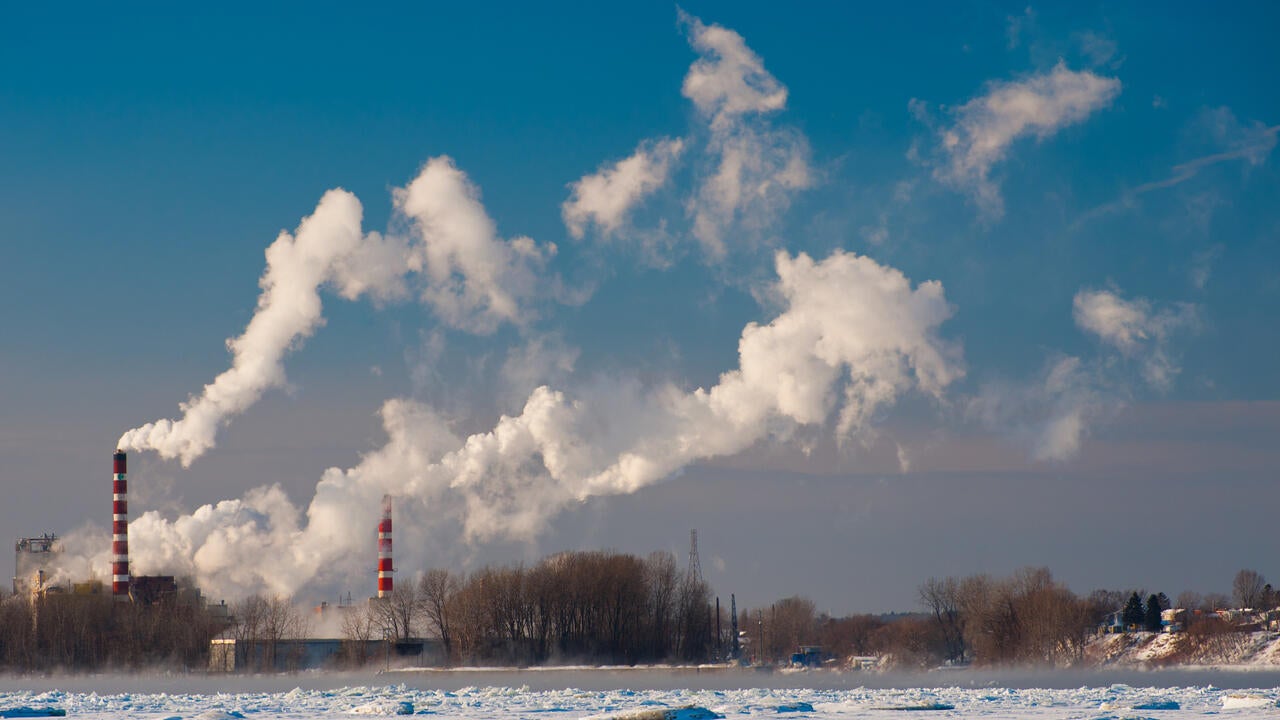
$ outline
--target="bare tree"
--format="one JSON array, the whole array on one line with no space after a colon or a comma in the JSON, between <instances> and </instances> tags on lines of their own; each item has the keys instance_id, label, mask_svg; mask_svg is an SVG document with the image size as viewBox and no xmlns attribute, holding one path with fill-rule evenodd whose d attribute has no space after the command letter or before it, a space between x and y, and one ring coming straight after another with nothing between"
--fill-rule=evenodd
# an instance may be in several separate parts
<instances>
[{"instance_id":1,"label":"bare tree","mask_svg":"<svg viewBox=\"0 0 1280 720\"><path fill-rule=\"evenodd\" d=\"M235 623L233 627L233 636L236 642L236 666L260 669L263 659L259 654L259 644L263 635L264 619L267 612L267 600L263 596L255 594L242 599L233 606L233 612Z\"/></svg>"},{"instance_id":2,"label":"bare tree","mask_svg":"<svg viewBox=\"0 0 1280 720\"><path fill-rule=\"evenodd\" d=\"M1201 609L1208 611L1212 611L1231 607L1231 598L1221 593L1207 593L1202 600Z\"/></svg>"},{"instance_id":3,"label":"bare tree","mask_svg":"<svg viewBox=\"0 0 1280 720\"><path fill-rule=\"evenodd\" d=\"M940 629L946 646L946 659L953 662L959 662L965 659L967 648L963 632L961 612L960 584L955 578L950 577L940 580L931 577L919 589L921 601L932 614Z\"/></svg>"},{"instance_id":4,"label":"bare tree","mask_svg":"<svg viewBox=\"0 0 1280 720\"><path fill-rule=\"evenodd\" d=\"M443 569L431 569L421 578L418 591L421 614L425 618L429 632L434 632L440 639L446 660L452 659L452 628L451 607L454 596L459 592L460 584L458 577Z\"/></svg>"},{"instance_id":5,"label":"bare tree","mask_svg":"<svg viewBox=\"0 0 1280 720\"><path fill-rule=\"evenodd\" d=\"M397 584L388 597L371 599L371 607L384 633L389 637L398 640L409 640L415 631L418 612L420 607L418 585L411 583Z\"/></svg>"},{"instance_id":6,"label":"bare tree","mask_svg":"<svg viewBox=\"0 0 1280 720\"><path fill-rule=\"evenodd\" d=\"M368 649L370 641L376 639L379 622L375 614L367 604L340 608L342 614L341 625L344 641L344 653L347 663L356 666L363 666L369 659Z\"/></svg>"},{"instance_id":7,"label":"bare tree","mask_svg":"<svg viewBox=\"0 0 1280 720\"><path fill-rule=\"evenodd\" d=\"M1195 610L1200 608L1203 598L1199 592L1188 590L1184 590L1178 594L1174 602L1174 607L1189 610Z\"/></svg>"},{"instance_id":8,"label":"bare tree","mask_svg":"<svg viewBox=\"0 0 1280 720\"><path fill-rule=\"evenodd\" d=\"M885 625L885 621L875 615L855 615L841 618L825 618L820 621L820 641L823 647L837 656L858 655L869 655L875 652L872 640L874 633Z\"/></svg>"},{"instance_id":9,"label":"bare tree","mask_svg":"<svg viewBox=\"0 0 1280 720\"><path fill-rule=\"evenodd\" d=\"M1262 575L1252 569L1242 569L1236 575L1233 582L1233 597L1237 608L1258 608L1264 598L1264 590L1266 586L1266 582Z\"/></svg>"},{"instance_id":10,"label":"bare tree","mask_svg":"<svg viewBox=\"0 0 1280 720\"><path fill-rule=\"evenodd\" d=\"M816 608L812 600L801 596L792 596L775 602L767 615L767 655L775 659L782 659L787 657L802 645L814 644L816 637Z\"/></svg>"},{"instance_id":11,"label":"bare tree","mask_svg":"<svg viewBox=\"0 0 1280 720\"><path fill-rule=\"evenodd\" d=\"M264 645L264 653L263 664L270 669L276 667L278 660L278 651L283 640L295 640L305 638L310 629L308 619L294 604L291 598L276 595L265 601L260 621L261 635ZM284 659L287 665L293 666L299 658L292 656Z\"/></svg>"}]
</instances>

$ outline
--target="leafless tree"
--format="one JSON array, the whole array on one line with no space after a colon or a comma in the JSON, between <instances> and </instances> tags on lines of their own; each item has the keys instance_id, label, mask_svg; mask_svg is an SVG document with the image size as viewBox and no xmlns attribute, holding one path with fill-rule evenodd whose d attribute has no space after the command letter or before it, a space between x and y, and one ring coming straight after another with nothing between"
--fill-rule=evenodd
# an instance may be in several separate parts
<instances>
[{"instance_id":1,"label":"leafless tree","mask_svg":"<svg viewBox=\"0 0 1280 720\"><path fill-rule=\"evenodd\" d=\"M1242 569L1236 575L1233 582L1233 597L1236 608L1258 608L1263 599L1266 582L1262 575L1252 569Z\"/></svg>"},{"instance_id":2,"label":"leafless tree","mask_svg":"<svg viewBox=\"0 0 1280 720\"><path fill-rule=\"evenodd\" d=\"M348 664L355 666L363 666L369 659L369 642L378 638L379 620L368 604L338 608L341 613L341 625L344 641L344 655Z\"/></svg>"},{"instance_id":3,"label":"leafless tree","mask_svg":"<svg viewBox=\"0 0 1280 720\"><path fill-rule=\"evenodd\" d=\"M452 658L452 634L451 609L454 596L458 593L460 585L458 577L443 569L431 569L421 578L418 591L421 613L427 624L428 632L434 632L440 639L446 660Z\"/></svg>"},{"instance_id":4,"label":"leafless tree","mask_svg":"<svg viewBox=\"0 0 1280 720\"><path fill-rule=\"evenodd\" d=\"M1202 595L1198 592L1189 590L1184 590L1178 594L1174 602L1174 607L1185 609L1189 611L1200 609L1203 599Z\"/></svg>"},{"instance_id":5,"label":"leafless tree","mask_svg":"<svg viewBox=\"0 0 1280 720\"><path fill-rule=\"evenodd\" d=\"M819 642L829 652L839 657L851 655L864 656L874 654L875 650L872 641L873 634L885 625L885 621L875 615L853 615L841 618L822 617L819 622Z\"/></svg>"},{"instance_id":6,"label":"leafless tree","mask_svg":"<svg viewBox=\"0 0 1280 720\"><path fill-rule=\"evenodd\" d=\"M388 597L372 599L370 605L384 634L396 640L407 640L414 636L420 607L418 585L413 583L402 583L395 586Z\"/></svg>"},{"instance_id":7,"label":"leafless tree","mask_svg":"<svg viewBox=\"0 0 1280 720\"><path fill-rule=\"evenodd\" d=\"M966 657L967 647L964 636L961 612L960 582L955 578L948 577L944 579L929 578L919 589L920 598L925 607L931 612L941 631L946 647L946 659L955 662L963 661Z\"/></svg>"},{"instance_id":8,"label":"leafless tree","mask_svg":"<svg viewBox=\"0 0 1280 720\"><path fill-rule=\"evenodd\" d=\"M799 646L815 644L816 638L816 607L810 599L800 596L792 596L778 601L772 605L766 616L767 656L776 661L782 660L798 650Z\"/></svg>"},{"instance_id":9,"label":"leafless tree","mask_svg":"<svg viewBox=\"0 0 1280 720\"><path fill-rule=\"evenodd\" d=\"M1222 593L1209 593L1204 596L1201 606L1202 610L1211 611L1229 608L1231 607L1231 598Z\"/></svg>"}]
</instances>

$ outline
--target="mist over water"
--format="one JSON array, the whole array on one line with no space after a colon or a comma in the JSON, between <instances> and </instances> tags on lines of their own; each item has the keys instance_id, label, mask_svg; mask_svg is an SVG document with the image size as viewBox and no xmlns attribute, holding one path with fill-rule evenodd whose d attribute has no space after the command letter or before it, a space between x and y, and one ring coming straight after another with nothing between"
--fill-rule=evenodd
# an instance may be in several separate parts
<instances>
[{"instance_id":1,"label":"mist over water","mask_svg":"<svg viewBox=\"0 0 1280 720\"><path fill-rule=\"evenodd\" d=\"M537 691L572 688L601 691L615 689L649 690L810 689L836 690L861 688L879 690L914 688L1067 689L1124 685L1136 688L1173 688L1210 687L1228 690L1280 687L1280 670L1245 670L1202 668L1083 670L1016 668L992 670L952 670L925 672L763 672L748 668L543 667L531 668L392 669L355 672L314 671L272 675L176 675L160 671L132 674L100 674L0 675L0 692L60 690L79 693L149 693L286 692L294 688L321 690L350 687L391 685L426 690L456 691L470 687L525 687Z\"/></svg>"}]
</instances>

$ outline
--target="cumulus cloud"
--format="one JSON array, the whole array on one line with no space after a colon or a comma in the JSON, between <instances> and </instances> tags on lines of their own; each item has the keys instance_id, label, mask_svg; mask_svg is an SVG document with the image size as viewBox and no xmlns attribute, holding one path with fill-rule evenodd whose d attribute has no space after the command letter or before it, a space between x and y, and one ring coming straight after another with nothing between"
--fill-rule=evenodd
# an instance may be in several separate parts
<instances>
[{"instance_id":1,"label":"cumulus cloud","mask_svg":"<svg viewBox=\"0 0 1280 720\"><path fill-rule=\"evenodd\" d=\"M411 221L416 233L410 237L361 231L363 206L355 196L341 189L329 190L293 234L282 232L266 251L266 268L259 282L261 291L255 312L243 334L226 342L232 355L232 366L181 405L181 418L156 420L124 433L117 446L129 450L154 450L166 459L179 459L185 467L214 446L219 427L251 407L269 389L285 385L284 358L323 325L321 288L330 287L348 301L368 296L381 303L407 297L412 280L421 286L420 296L446 324L475 332L491 332L500 322L523 323L527 317L527 304L536 295L537 274L555 246L540 247L526 237L503 242L479 202L478 192L447 156L430 160L411 184L394 192L397 211Z\"/></svg>"},{"instance_id":2,"label":"cumulus cloud","mask_svg":"<svg viewBox=\"0 0 1280 720\"><path fill-rule=\"evenodd\" d=\"M1122 88L1119 80L1098 75L1090 71L1073 71L1060 61L1051 71L1016 81L990 83L986 93L950 111L954 123L938 129L940 158L933 166L933 176L939 181L971 196L985 218L997 219L1003 215L1003 202L998 181L991 177L993 168L1005 159L1013 142L1031 135L1040 140L1050 137L1063 128L1081 122L1097 111L1110 105ZM920 115L921 103L913 100L913 107Z\"/></svg>"},{"instance_id":3,"label":"cumulus cloud","mask_svg":"<svg viewBox=\"0 0 1280 720\"><path fill-rule=\"evenodd\" d=\"M562 204L562 217L572 236L579 239L583 237L588 224L594 223L602 235L608 236L619 232L632 208L666 182L673 166L684 148L684 140L663 138L659 140L642 142L633 154L609 167L603 167L595 173L570 184L571 196Z\"/></svg>"},{"instance_id":4,"label":"cumulus cloud","mask_svg":"<svg viewBox=\"0 0 1280 720\"><path fill-rule=\"evenodd\" d=\"M1167 389L1180 370L1170 351L1169 342L1172 335L1180 329L1194 328L1197 323L1198 313L1195 305L1183 303L1157 310L1144 297L1127 301L1111 290L1086 290L1077 293L1073 301L1073 316L1077 326L1095 335L1105 343L1117 349L1126 357L1140 361L1143 376L1148 383L1159 389Z\"/></svg>"},{"instance_id":5,"label":"cumulus cloud","mask_svg":"<svg viewBox=\"0 0 1280 720\"><path fill-rule=\"evenodd\" d=\"M530 393L518 414L502 416L490 430L458 438L440 415L422 403L406 399L390 399L380 411L389 442L349 469L326 470L305 513L293 507L278 488L269 487L170 521L148 512L131 523L131 546L141 571L191 572L209 591L233 596L264 587L287 594L310 582L359 572L368 561L374 519L382 494L393 494L407 539L397 545L413 557L444 524L473 540L535 537L563 507L595 496L628 493L667 478L691 462L740 452L768 436L785 436L797 427L829 425L842 437L856 436L907 391L938 397L965 372L959 347L940 337L939 328L953 314L938 281L913 284L901 272L864 257L838 251L823 261L781 253L776 256L778 313L768 324L749 323L740 334L738 366L722 374L715 386L688 391L670 383L648 387L631 378L601 378L566 391L540 385Z\"/></svg>"}]
</instances>

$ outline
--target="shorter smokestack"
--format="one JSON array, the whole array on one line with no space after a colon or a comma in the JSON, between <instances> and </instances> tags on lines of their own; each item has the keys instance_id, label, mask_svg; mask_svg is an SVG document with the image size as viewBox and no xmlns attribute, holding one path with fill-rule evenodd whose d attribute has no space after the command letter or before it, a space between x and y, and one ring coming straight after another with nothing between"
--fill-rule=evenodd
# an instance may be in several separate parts
<instances>
[{"instance_id":1,"label":"shorter smokestack","mask_svg":"<svg viewBox=\"0 0 1280 720\"><path fill-rule=\"evenodd\" d=\"M130 583L128 548L127 478L126 452L117 449L113 455L113 512L112 569L112 595L117 600L129 600Z\"/></svg>"},{"instance_id":2,"label":"shorter smokestack","mask_svg":"<svg viewBox=\"0 0 1280 720\"><path fill-rule=\"evenodd\" d=\"M386 598L390 596L393 590L392 533L392 502L390 494L383 496L383 515L378 527L378 563L377 598Z\"/></svg>"}]
</instances>

